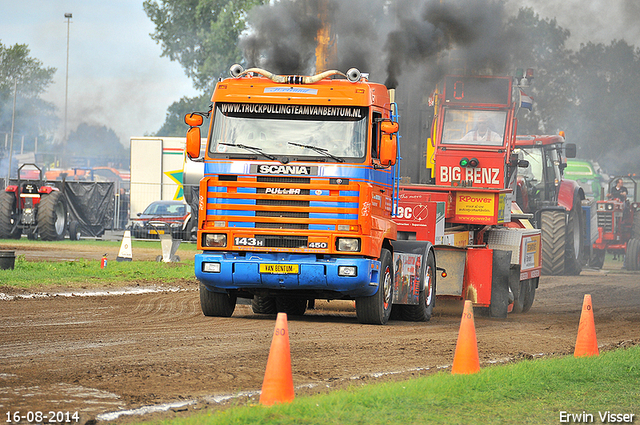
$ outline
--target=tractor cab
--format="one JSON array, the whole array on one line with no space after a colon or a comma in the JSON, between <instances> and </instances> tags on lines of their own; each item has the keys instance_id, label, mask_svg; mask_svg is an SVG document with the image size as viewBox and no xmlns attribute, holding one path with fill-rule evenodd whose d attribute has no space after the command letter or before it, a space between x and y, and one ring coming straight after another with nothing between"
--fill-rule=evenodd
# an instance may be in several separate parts
<instances>
[{"instance_id":1,"label":"tractor cab","mask_svg":"<svg viewBox=\"0 0 640 425\"><path fill-rule=\"evenodd\" d=\"M518 155L518 159L527 161L528 166L518 168L516 195L516 201L524 212L532 213L544 207L556 206L563 177L563 172L566 165L566 159L575 157L576 145L572 143L565 144L563 135L525 136L518 135L516 139L514 153Z\"/></svg>"}]
</instances>

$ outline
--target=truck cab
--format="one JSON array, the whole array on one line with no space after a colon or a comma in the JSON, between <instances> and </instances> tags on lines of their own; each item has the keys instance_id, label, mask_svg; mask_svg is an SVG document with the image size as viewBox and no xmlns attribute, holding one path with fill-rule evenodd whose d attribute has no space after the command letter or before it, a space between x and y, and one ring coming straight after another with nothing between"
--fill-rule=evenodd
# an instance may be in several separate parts
<instances>
[{"instance_id":1,"label":"truck cab","mask_svg":"<svg viewBox=\"0 0 640 425\"><path fill-rule=\"evenodd\" d=\"M298 315L315 299L355 299L358 319L363 323L384 324L389 319L394 293L394 242L397 238L397 227L392 217L397 199L394 175L397 158L397 110L391 94L384 85L371 82L355 68L347 72L329 71L312 76L282 76L255 68L246 70L234 65L230 78L218 82L212 97L212 108L209 112L188 114L187 157L203 161L203 177L199 184L198 249L203 250L195 258L195 273L200 282L201 305L205 316L231 316L238 298L250 298L255 313L285 312ZM204 118L210 118L205 152L201 152L201 126ZM426 269L418 262L417 271Z\"/></svg>"}]
</instances>

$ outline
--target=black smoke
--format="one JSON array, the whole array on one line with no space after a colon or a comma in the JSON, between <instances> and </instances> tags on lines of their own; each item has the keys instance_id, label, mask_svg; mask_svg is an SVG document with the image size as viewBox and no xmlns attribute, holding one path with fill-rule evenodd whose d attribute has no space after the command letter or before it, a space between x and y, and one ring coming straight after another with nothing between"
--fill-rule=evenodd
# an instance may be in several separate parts
<instances>
[{"instance_id":1,"label":"black smoke","mask_svg":"<svg viewBox=\"0 0 640 425\"><path fill-rule=\"evenodd\" d=\"M294 74L313 74L315 63L316 35L322 24L322 12L330 24L333 36L330 42L337 53L332 64L343 72L352 67L371 73L374 80L384 81L389 89L398 86L404 71L418 69L420 73L428 75L432 86L442 74L462 65L463 71L498 73L504 71L507 58L505 44L519 38L504 31L505 14L502 2L491 0L448 0L445 5L438 0L352 0L348 1L326 0L282 0L276 3L253 8L249 17L250 31L242 37L240 45L248 67L261 67L275 73Z\"/></svg>"}]
</instances>

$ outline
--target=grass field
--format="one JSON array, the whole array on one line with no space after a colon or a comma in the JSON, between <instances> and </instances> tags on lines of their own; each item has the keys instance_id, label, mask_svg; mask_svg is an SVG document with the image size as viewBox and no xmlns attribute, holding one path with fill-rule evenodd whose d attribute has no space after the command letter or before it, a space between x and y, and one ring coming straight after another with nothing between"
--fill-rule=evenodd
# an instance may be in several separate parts
<instances>
[{"instance_id":1,"label":"grass field","mask_svg":"<svg viewBox=\"0 0 640 425\"><path fill-rule=\"evenodd\" d=\"M520 424L603 423L640 422L640 346L602 353L596 357L578 359L571 357L531 360L503 366L488 367L473 375L452 375L446 370L432 376L408 381L356 387L318 396L296 398L293 403L266 407L260 405L237 407L217 412L200 414L153 423L178 425L197 424L343 424Z\"/></svg>"},{"instance_id":2,"label":"grass field","mask_svg":"<svg viewBox=\"0 0 640 425\"><path fill-rule=\"evenodd\" d=\"M177 263L166 263L151 261L121 262L109 261L106 269L100 269L100 261L83 259L75 261L49 262L29 262L24 260L24 256L17 256L14 270L0 270L0 284L22 288L30 288L36 286L61 285L74 287L80 285L86 285L97 286L119 282L156 283L154 284L164 283L169 284L177 279L194 279L194 260Z\"/></svg>"}]
</instances>

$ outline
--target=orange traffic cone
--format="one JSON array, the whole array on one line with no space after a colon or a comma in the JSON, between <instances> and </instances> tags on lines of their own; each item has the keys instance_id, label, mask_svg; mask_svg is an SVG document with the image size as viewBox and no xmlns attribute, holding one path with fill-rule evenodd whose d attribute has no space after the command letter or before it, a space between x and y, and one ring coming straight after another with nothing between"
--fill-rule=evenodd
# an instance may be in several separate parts
<instances>
[{"instance_id":1,"label":"orange traffic cone","mask_svg":"<svg viewBox=\"0 0 640 425\"><path fill-rule=\"evenodd\" d=\"M585 294L580 319L578 333L574 353L574 357L593 356L599 355L598 347L595 328L591 296L590 294Z\"/></svg>"},{"instance_id":2,"label":"orange traffic cone","mask_svg":"<svg viewBox=\"0 0 640 425\"><path fill-rule=\"evenodd\" d=\"M284 403L293 401L294 397L294 392L291 363L287 318L286 313L278 313L273 337L268 358L261 394L259 402L264 405L270 406L276 403Z\"/></svg>"},{"instance_id":3,"label":"orange traffic cone","mask_svg":"<svg viewBox=\"0 0 640 425\"><path fill-rule=\"evenodd\" d=\"M466 300L464 306L460 328L451 373L454 374L472 374L480 371L479 360L476 335L474 323L473 308L471 300Z\"/></svg>"}]
</instances>

